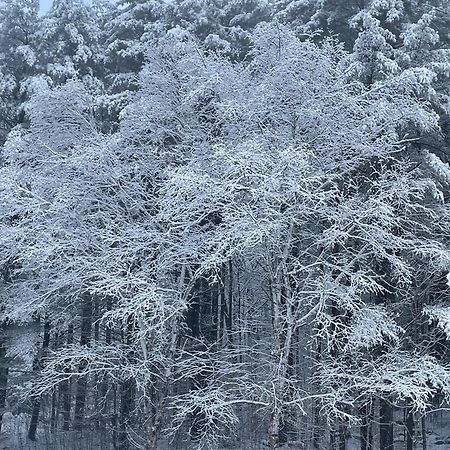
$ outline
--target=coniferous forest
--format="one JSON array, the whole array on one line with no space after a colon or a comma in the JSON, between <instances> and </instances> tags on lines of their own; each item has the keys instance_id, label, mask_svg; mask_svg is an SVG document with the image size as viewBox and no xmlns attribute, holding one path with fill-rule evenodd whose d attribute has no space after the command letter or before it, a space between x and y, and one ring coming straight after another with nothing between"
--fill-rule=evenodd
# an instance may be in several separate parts
<instances>
[{"instance_id":1,"label":"coniferous forest","mask_svg":"<svg viewBox=\"0 0 450 450\"><path fill-rule=\"evenodd\" d=\"M39 0L0 0L0 448L11 450L281 450L450 450L450 15L450 0L91 0L55 0L47 12L40 11Z\"/></svg>"}]
</instances>

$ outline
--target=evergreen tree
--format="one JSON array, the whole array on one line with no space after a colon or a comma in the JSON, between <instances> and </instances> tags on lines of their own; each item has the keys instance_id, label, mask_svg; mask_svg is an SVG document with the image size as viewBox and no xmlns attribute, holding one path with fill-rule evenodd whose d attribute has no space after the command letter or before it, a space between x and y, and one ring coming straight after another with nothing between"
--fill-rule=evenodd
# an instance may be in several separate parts
<instances>
[{"instance_id":1,"label":"evergreen tree","mask_svg":"<svg viewBox=\"0 0 450 450\"><path fill-rule=\"evenodd\" d=\"M88 84L95 85L98 81L96 80L99 61L99 35L100 31L96 16L91 8L86 6L82 0L55 0L49 12L44 16L36 38L39 43L39 60L44 74L46 74L54 85L62 84L71 79L82 79Z\"/></svg>"},{"instance_id":2,"label":"evergreen tree","mask_svg":"<svg viewBox=\"0 0 450 450\"><path fill-rule=\"evenodd\" d=\"M103 98L100 106L108 129L116 129L118 125L119 114L132 98L132 94L138 87L138 73L142 69L149 46L154 45L154 41L165 32L164 18L165 5L162 0L119 0L111 7L107 9L104 15L104 25L102 37L105 88L107 93Z\"/></svg>"},{"instance_id":3,"label":"evergreen tree","mask_svg":"<svg viewBox=\"0 0 450 450\"><path fill-rule=\"evenodd\" d=\"M35 0L7 0L0 4L0 133L0 143L3 143L9 131L24 120L24 115L21 107L27 96L28 83L31 77L37 73L37 63L36 34L39 22L38 17L39 2Z\"/></svg>"},{"instance_id":4,"label":"evergreen tree","mask_svg":"<svg viewBox=\"0 0 450 450\"><path fill-rule=\"evenodd\" d=\"M185 31L196 37L208 49L227 53L234 59L242 59L248 57L252 44L252 32L259 23L270 21L272 12L269 4L264 0L216 0L212 1L198 0L176 0L168 6L168 20L172 28L171 33L177 33L182 37Z\"/></svg>"}]
</instances>

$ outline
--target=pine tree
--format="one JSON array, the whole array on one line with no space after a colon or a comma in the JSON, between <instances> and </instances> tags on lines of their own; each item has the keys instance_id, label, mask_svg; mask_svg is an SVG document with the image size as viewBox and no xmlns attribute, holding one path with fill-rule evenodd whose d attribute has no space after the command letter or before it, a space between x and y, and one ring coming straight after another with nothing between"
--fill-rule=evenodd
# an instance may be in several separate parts
<instances>
[{"instance_id":1,"label":"pine tree","mask_svg":"<svg viewBox=\"0 0 450 450\"><path fill-rule=\"evenodd\" d=\"M9 131L24 120L24 115L21 107L27 96L27 87L30 77L36 74L37 68L36 33L38 26L38 11L39 5L37 0L5 0L0 6L0 109L0 143L3 143Z\"/></svg>"},{"instance_id":2,"label":"pine tree","mask_svg":"<svg viewBox=\"0 0 450 450\"><path fill-rule=\"evenodd\" d=\"M137 80L136 76L142 67L144 62L148 44L164 31L163 17L164 13L163 1L155 0L139 0L127 1L123 0L116 3L109 21L106 25L106 48L105 53L112 92L135 89Z\"/></svg>"},{"instance_id":3,"label":"pine tree","mask_svg":"<svg viewBox=\"0 0 450 450\"><path fill-rule=\"evenodd\" d=\"M252 31L261 23L270 21L272 14L271 6L265 0L217 0L213 1L195 0L176 0L168 6L167 19L172 29L168 31L173 34L178 34L181 38L187 32L197 38L209 50L224 52L228 54L234 59L242 59L248 57L252 46Z\"/></svg>"},{"instance_id":4,"label":"pine tree","mask_svg":"<svg viewBox=\"0 0 450 450\"><path fill-rule=\"evenodd\" d=\"M54 85L62 84L71 79L83 79L86 84L95 86L99 60L99 29L97 18L92 9L86 6L82 0L55 0L49 12L43 17L37 38L39 45L39 60L44 74L46 74Z\"/></svg>"}]
</instances>

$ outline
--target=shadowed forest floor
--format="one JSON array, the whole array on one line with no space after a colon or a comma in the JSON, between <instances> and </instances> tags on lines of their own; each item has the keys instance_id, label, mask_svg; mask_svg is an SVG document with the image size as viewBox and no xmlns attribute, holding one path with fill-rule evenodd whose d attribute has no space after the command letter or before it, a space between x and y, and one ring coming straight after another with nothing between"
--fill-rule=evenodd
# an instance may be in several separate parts
<instances>
[{"instance_id":1,"label":"shadowed forest floor","mask_svg":"<svg viewBox=\"0 0 450 450\"><path fill-rule=\"evenodd\" d=\"M5 425L5 431L0 442L0 450L108 450L113 449L112 443L107 441L107 434L93 433L82 435L77 432L57 432L53 434L41 429L37 443L27 440L26 434L28 419L24 414L10 419ZM427 416L427 450L446 450L450 448L450 410L444 410L431 413ZM255 439L239 444L239 439L234 439L233 443L223 447L219 450L266 450L266 443L258 440L255 432ZM395 433L395 450L402 450L406 449L405 429L402 422L402 412L398 410L396 414ZM346 450L360 450L361 446L358 427L352 427L350 431L350 436L347 442ZM314 450L311 443L298 441L283 445L280 450ZM160 450L187 450L187 444L179 442L161 444ZM422 450L422 438L420 430L416 430L415 443L415 450ZM379 448L379 437L375 426L374 429L374 449ZM329 450L330 446L328 442L322 442L320 449ZM323 435L324 441L328 441L328 436Z\"/></svg>"}]
</instances>

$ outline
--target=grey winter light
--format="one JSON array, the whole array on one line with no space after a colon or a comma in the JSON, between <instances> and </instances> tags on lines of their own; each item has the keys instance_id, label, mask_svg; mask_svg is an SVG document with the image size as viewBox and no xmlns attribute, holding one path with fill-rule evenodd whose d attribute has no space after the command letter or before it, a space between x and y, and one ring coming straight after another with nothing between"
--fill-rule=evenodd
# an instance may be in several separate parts
<instances>
[{"instance_id":1,"label":"grey winter light","mask_svg":"<svg viewBox=\"0 0 450 450\"><path fill-rule=\"evenodd\" d=\"M450 10L447 2L371 1L171 0L53 0L2 0L0 12L0 448L74 450L339 450L432 450L449 448L447 429L450 394L450 288L449 45Z\"/></svg>"}]
</instances>

